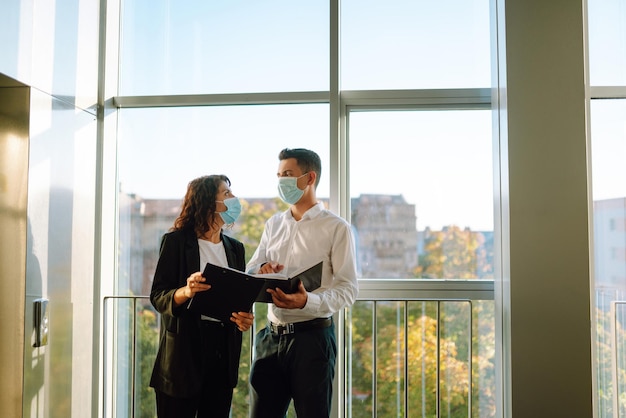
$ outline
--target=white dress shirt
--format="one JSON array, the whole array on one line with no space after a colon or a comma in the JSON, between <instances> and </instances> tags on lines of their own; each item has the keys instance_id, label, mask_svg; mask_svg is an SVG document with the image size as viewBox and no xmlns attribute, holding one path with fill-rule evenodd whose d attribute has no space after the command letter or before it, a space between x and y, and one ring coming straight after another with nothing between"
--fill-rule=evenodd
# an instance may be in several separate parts
<instances>
[{"instance_id":1,"label":"white dress shirt","mask_svg":"<svg viewBox=\"0 0 626 418\"><path fill-rule=\"evenodd\" d=\"M256 273L264 262L276 262L285 266L281 273L289 276L291 272L323 262L323 270L321 287L308 294L307 304L301 309L283 309L270 304L268 311L268 320L280 324L305 321L316 318L329 317L343 308L354 304L358 291L355 256L355 247L350 225L343 219L325 209L323 203L318 203L304 214L300 221L296 221L289 210L273 215L267 222L258 247L248 264L247 272Z\"/></svg>"}]
</instances>

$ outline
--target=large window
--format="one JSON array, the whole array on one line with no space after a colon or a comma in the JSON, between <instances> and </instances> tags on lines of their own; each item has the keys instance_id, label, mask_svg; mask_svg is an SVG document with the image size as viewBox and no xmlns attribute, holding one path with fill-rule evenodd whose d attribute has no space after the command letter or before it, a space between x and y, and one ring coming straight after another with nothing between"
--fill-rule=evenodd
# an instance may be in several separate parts
<instances>
[{"instance_id":1,"label":"large window","mask_svg":"<svg viewBox=\"0 0 626 418\"><path fill-rule=\"evenodd\" d=\"M356 305L339 314L342 348L334 406L339 417L433 415L451 417L496 416L494 289L494 153L490 104L490 0L451 0L442 4L396 0L384 2L344 0L337 8L337 2L165 1L150 2L122 1L118 147L118 260L116 295L148 295L161 237L172 225L189 180L204 174L222 173L230 177L234 194L243 199L243 214L230 233L245 243L248 258L256 247L265 219L285 207L276 196L277 154L284 147L307 147L319 152L324 171L317 195L329 207L351 221L356 241L361 295ZM153 343L143 346L142 367L149 367L157 339L157 322L147 299L140 299L137 332ZM232 416L247 416L247 383L251 349L246 340ZM150 397L118 402L118 409L153 410ZM121 389L130 386L128 372L119 371L116 383ZM255 306L258 327L264 324L265 305ZM147 373L138 371L143 380L133 384L146 388ZM117 349L126 350L129 342L122 340ZM405 289L394 295L385 293L394 288ZM339 93L331 91L330 85L340 85Z\"/></svg>"},{"instance_id":2,"label":"large window","mask_svg":"<svg viewBox=\"0 0 626 418\"><path fill-rule=\"evenodd\" d=\"M589 29L589 58L591 93L590 115L591 139L590 143L593 210L593 243L594 313L596 318L595 369L597 392L597 417L617 417L626 415L626 400L623 395L626 387L624 372L626 368L626 311L624 307L626 302L626 164L626 63L626 8L620 0L604 1L588 0Z\"/></svg>"}]
</instances>

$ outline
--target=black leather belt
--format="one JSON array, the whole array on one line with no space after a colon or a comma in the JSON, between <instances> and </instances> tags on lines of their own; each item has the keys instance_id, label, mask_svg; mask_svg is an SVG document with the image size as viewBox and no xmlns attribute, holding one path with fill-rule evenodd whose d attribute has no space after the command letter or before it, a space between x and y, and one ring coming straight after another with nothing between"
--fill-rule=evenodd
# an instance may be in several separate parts
<instances>
[{"instance_id":1,"label":"black leather belt","mask_svg":"<svg viewBox=\"0 0 626 418\"><path fill-rule=\"evenodd\" d=\"M279 335L277 336L292 334L298 332L315 329L320 329L330 327L332 324L332 318L317 318L312 320L294 323L281 324L269 323L269 327L273 335Z\"/></svg>"}]
</instances>

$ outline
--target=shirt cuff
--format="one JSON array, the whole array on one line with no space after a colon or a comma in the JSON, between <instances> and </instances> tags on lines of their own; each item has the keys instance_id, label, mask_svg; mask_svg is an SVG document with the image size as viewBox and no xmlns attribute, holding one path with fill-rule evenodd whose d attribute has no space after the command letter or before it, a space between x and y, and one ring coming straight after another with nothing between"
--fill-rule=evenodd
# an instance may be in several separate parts
<instances>
[{"instance_id":1,"label":"shirt cuff","mask_svg":"<svg viewBox=\"0 0 626 418\"><path fill-rule=\"evenodd\" d=\"M321 304L321 297L315 293L307 292L307 301L305 305L302 309L303 312L310 313L317 313Z\"/></svg>"}]
</instances>

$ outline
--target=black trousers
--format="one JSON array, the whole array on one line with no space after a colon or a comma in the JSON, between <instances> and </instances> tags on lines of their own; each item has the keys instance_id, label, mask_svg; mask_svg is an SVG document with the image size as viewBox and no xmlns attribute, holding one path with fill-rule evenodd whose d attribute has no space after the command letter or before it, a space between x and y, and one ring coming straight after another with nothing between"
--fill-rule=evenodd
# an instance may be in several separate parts
<instances>
[{"instance_id":1,"label":"black trousers","mask_svg":"<svg viewBox=\"0 0 626 418\"><path fill-rule=\"evenodd\" d=\"M259 331L255 337L255 358L250 374L251 418L284 418L292 398L298 418L321 418L330 416L332 397L332 391L337 349L334 323L328 328L307 330L285 335L274 335L268 327Z\"/></svg>"},{"instance_id":2,"label":"black trousers","mask_svg":"<svg viewBox=\"0 0 626 418\"><path fill-rule=\"evenodd\" d=\"M203 375L203 384L200 393L192 398L179 398L170 396L156 390L157 415L160 418L225 418L229 417L234 388L230 387L226 361L227 357L227 341L225 327L220 323L209 321L202 321L202 363L197 366L202 367Z\"/></svg>"}]
</instances>

